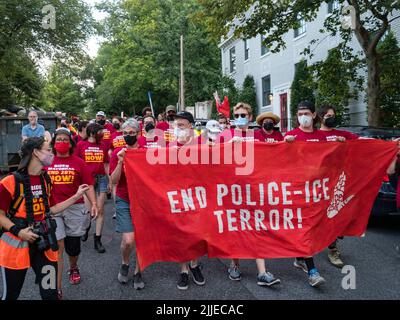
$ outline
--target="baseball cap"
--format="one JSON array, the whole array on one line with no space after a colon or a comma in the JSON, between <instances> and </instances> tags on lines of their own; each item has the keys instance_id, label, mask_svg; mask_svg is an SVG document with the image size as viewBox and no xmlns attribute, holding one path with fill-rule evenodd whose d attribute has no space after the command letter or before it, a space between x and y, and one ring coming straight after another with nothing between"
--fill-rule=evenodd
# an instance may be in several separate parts
<instances>
[{"instance_id":1,"label":"baseball cap","mask_svg":"<svg viewBox=\"0 0 400 320\"><path fill-rule=\"evenodd\" d=\"M209 132L214 133L220 133L222 131L219 125L219 122L215 120L209 120L206 125L206 128Z\"/></svg>"},{"instance_id":2,"label":"baseball cap","mask_svg":"<svg viewBox=\"0 0 400 320\"><path fill-rule=\"evenodd\" d=\"M102 111L98 111L100 112L97 112L96 116L101 116L106 117L106 114Z\"/></svg>"},{"instance_id":3,"label":"baseball cap","mask_svg":"<svg viewBox=\"0 0 400 320\"><path fill-rule=\"evenodd\" d=\"M71 135L72 135L70 130L66 128L62 127L58 128L54 133L54 137L59 134L65 134L71 137Z\"/></svg>"},{"instance_id":4,"label":"baseball cap","mask_svg":"<svg viewBox=\"0 0 400 320\"><path fill-rule=\"evenodd\" d=\"M174 119L179 118L188 120L190 123L194 124L195 122L193 116L190 112L185 111L182 111L178 112L175 116L174 114Z\"/></svg>"},{"instance_id":5,"label":"baseball cap","mask_svg":"<svg viewBox=\"0 0 400 320\"><path fill-rule=\"evenodd\" d=\"M176 107L172 105L168 105L166 108L165 112L166 111L167 114L169 111L173 111L176 112Z\"/></svg>"}]
</instances>

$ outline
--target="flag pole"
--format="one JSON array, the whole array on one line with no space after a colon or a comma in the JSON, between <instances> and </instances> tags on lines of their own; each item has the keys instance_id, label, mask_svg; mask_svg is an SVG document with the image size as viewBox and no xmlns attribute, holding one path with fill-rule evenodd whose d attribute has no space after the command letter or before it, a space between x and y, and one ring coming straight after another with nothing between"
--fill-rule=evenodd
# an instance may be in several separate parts
<instances>
[{"instance_id":1,"label":"flag pole","mask_svg":"<svg viewBox=\"0 0 400 320\"><path fill-rule=\"evenodd\" d=\"M184 55L183 42L183 35L181 35L180 42L180 54L181 58L180 65L180 73L181 71L180 78L180 111L184 111L185 107L184 92L184 60L183 53Z\"/></svg>"}]
</instances>

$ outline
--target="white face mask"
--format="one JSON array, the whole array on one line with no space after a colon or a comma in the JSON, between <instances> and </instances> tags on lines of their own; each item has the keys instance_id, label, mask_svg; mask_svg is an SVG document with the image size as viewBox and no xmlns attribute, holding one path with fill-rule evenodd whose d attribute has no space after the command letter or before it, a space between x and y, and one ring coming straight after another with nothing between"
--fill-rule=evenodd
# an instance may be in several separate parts
<instances>
[{"instance_id":1,"label":"white face mask","mask_svg":"<svg viewBox=\"0 0 400 320\"><path fill-rule=\"evenodd\" d=\"M220 124L219 126L222 131L226 129L227 125L225 124Z\"/></svg>"},{"instance_id":2,"label":"white face mask","mask_svg":"<svg viewBox=\"0 0 400 320\"><path fill-rule=\"evenodd\" d=\"M175 128L174 130L174 134L177 139L184 139L188 137L189 135L189 129L185 129Z\"/></svg>"},{"instance_id":3,"label":"white face mask","mask_svg":"<svg viewBox=\"0 0 400 320\"><path fill-rule=\"evenodd\" d=\"M298 120L301 126L304 127L310 127L313 123L313 118L311 116L303 115L299 117L298 116Z\"/></svg>"}]
</instances>

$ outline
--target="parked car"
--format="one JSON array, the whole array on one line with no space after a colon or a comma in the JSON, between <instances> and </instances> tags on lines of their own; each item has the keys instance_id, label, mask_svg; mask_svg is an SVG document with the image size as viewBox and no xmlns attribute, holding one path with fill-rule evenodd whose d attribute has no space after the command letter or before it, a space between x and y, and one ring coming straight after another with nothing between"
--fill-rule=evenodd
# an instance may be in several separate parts
<instances>
[{"instance_id":1,"label":"parked car","mask_svg":"<svg viewBox=\"0 0 400 320\"><path fill-rule=\"evenodd\" d=\"M372 209L372 215L375 216L400 215L397 209L396 201L397 183L398 179L395 175L389 176L385 175L383 178L382 184ZM390 128L383 128L364 126L343 126L336 129L349 131L358 135L361 137L365 137L386 140L392 140L400 137L400 129Z\"/></svg>"}]
</instances>

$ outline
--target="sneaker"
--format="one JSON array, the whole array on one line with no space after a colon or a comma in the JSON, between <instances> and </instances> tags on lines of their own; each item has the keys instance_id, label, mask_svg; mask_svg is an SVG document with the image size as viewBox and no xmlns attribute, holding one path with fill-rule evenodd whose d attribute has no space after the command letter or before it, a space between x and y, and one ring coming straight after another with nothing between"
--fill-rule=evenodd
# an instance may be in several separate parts
<instances>
[{"instance_id":1,"label":"sneaker","mask_svg":"<svg viewBox=\"0 0 400 320\"><path fill-rule=\"evenodd\" d=\"M197 285L201 286L205 284L205 280L200 269L200 267L199 265L194 268L193 269L190 265L189 268L193 276L193 280Z\"/></svg>"},{"instance_id":2,"label":"sneaker","mask_svg":"<svg viewBox=\"0 0 400 320\"><path fill-rule=\"evenodd\" d=\"M298 259L296 258L294 262L294 266L297 268L302 269L305 273L309 273L308 272L307 266L304 259Z\"/></svg>"},{"instance_id":3,"label":"sneaker","mask_svg":"<svg viewBox=\"0 0 400 320\"><path fill-rule=\"evenodd\" d=\"M62 290L60 289L58 289L57 292L57 296L58 300L62 300L63 294Z\"/></svg>"},{"instance_id":4,"label":"sneaker","mask_svg":"<svg viewBox=\"0 0 400 320\"><path fill-rule=\"evenodd\" d=\"M241 279L241 273L238 266L234 265L236 266L231 267L228 269L229 279L233 281L240 281Z\"/></svg>"},{"instance_id":5,"label":"sneaker","mask_svg":"<svg viewBox=\"0 0 400 320\"><path fill-rule=\"evenodd\" d=\"M188 273L184 273L186 272L182 273L181 272L179 280L177 284L177 288L181 290L186 290L188 289L189 281L189 277Z\"/></svg>"},{"instance_id":6,"label":"sneaker","mask_svg":"<svg viewBox=\"0 0 400 320\"><path fill-rule=\"evenodd\" d=\"M133 276L133 281L134 289L136 290L140 290L144 288L145 286L144 281L143 283L142 277L140 271Z\"/></svg>"},{"instance_id":7,"label":"sneaker","mask_svg":"<svg viewBox=\"0 0 400 320\"><path fill-rule=\"evenodd\" d=\"M275 284L280 284L280 279L275 278L273 274L269 272L267 272L265 273L257 276L257 284L261 286L271 286Z\"/></svg>"},{"instance_id":8,"label":"sneaker","mask_svg":"<svg viewBox=\"0 0 400 320\"><path fill-rule=\"evenodd\" d=\"M309 284L313 287L317 287L324 283L325 283L325 279L321 276L320 275L316 268L315 268L311 270L309 274L309 278L308 280Z\"/></svg>"},{"instance_id":9,"label":"sneaker","mask_svg":"<svg viewBox=\"0 0 400 320\"><path fill-rule=\"evenodd\" d=\"M75 268L71 268L69 274L69 280L70 284L75 285L79 284L81 282L81 278L80 274L79 269L78 267L73 267Z\"/></svg>"},{"instance_id":10,"label":"sneaker","mask_svg":"<svg viewBox=\"0 0 400 320\"><path fill-rule=\"evenodd\" d=\"M328 256L329 259L332 265L336 266L335 267L341 268L345 265L344 264L340 257L340 251L336 248L332 249L329 249Z\"/></svg>"},{"instance_id":11,"label":"sneaker","mask_svg":"<svg viewBox=\"0 0 400 320\"><path fill-rule=\"evenodd\" d=\"M128 281L129 265L123 264L121 264L120 269L118 275L118 281L123 284L126 284Z\"/></svg>"}]
</instances>

